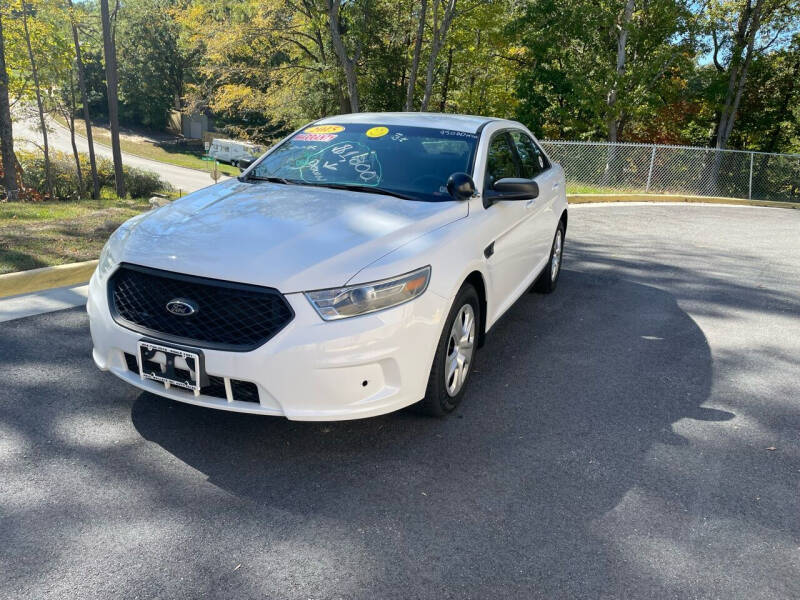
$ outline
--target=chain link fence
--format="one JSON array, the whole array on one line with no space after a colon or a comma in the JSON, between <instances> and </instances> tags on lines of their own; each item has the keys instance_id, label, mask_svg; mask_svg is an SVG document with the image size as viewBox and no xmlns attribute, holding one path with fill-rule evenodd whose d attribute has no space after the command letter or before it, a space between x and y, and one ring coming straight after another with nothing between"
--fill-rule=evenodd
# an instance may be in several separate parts
<instances>
[{"instance_id":1,"label":"chain link fence","mask_svg":"<svg viewBox=\"0 0 800 600\"><path fill-rule=\"evenodd\" d=\"M706 196L779 201L800 201L800 155L777 154L696 147L594 142L542 141L542 145L550 157L565 168L569 193L603 193L628 192Z\"/></svg>"}]
</instances>

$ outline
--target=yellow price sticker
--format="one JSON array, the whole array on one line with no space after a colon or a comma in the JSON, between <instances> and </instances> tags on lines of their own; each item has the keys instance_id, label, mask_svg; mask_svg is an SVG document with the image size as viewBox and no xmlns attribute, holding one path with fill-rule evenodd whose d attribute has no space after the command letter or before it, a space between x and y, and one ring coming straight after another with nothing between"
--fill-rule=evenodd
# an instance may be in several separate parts
<instances>
[{"instance_id":1,"label":"yellow price sticker","mask_svg":"<svg viewBox=\"0 0 800 600\"><path fill-rule=\"evenodd\" d=\"M319 125L310 127L304 130L304 132L309 133L337 133L345 130L345 127L338 125Z\"/></svg>"},{"instance_id":2,"label":"yellow price sticker","mask_svg":"<svg viewBox=\"0 0 800 600\"><path fill-rule=\"evenodd\" d=\"M380 126L378 127L373 127L366 131L366 134L368 137L375 138L381 137L385 135L389 132L388 128L384 126Z\"/></svg>"}]
</instances>

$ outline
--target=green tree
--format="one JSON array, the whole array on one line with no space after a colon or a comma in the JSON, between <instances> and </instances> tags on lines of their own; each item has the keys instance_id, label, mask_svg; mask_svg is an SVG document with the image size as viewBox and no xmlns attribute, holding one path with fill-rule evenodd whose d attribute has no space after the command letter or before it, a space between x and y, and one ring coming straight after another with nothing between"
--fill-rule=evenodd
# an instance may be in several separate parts
<instances>
[{"instance_id":1,"label":"green tree","mask_svg":"<svg viewBox=\"0 0 800 600\"><path fill-rule=\"evenodd\" d=\"M9 45L16 48L15 59L11 64L11 71L17 73L16 90L17 99L26 102L34 102L37 109L40 130L42 135L45 170L45 192L52 197L52 176L50 168L50 152L46 114L54 109L59 91L69 76L71 65L71 53L64 25L66 15L65 6L62 2L52 4L43 0L14 0L9 7L15 23L13 34L9 36Z\"/></svg>"},{"instance_id":2,"label":"green tree","mask_svg":"<svg viewBox=\"0 0 800 600\"><path fill-rule=\"evenodd\" d=\"M554 0L537 0L526 4L524 14L512 24L525 50L521 69L517 81L517 95L520 99L519 116L542 135L583 139L624 139L625 130L678 95L683 84L678 74L692 67L698 48L696 19L685 0L654 0L640 3L624 0L558 2Z\"/></svg>"},{"instance_id":3,"label":"green tree","mask_svg":"<svg viewBox=\"0 0 800 600\"><path fill-rule=\"evenodd\" d=\"M737 147L754 149L766 152L800 152L800 35L796 35L790 45L775 51L762 55L753 61L745 91L742 98L740 114L737 127L730 138L731 144Z\"/></svg>"},{"instance_id":4,"label":"green tree","mask_svg":"<svg viewBox=\"0 0 800 600\"><path fill-rule=\"evenodd\" d=\"M186 74L190 66L191 57L186 55L180 43L180 28L170 12L175 5L174 0L130 0L123 5L118 16L117 38L119 69L120 116L123 121L160 129L166 125L170 108L179 108Z\"/></svg>"},{"instance_id":5,"label":"green tree","mask_svg":"<svg viewBox=\"0 0 800 600\"><path fill-rule=\"evenodd\" d=\"M10 111L9 96L9 81L5 57L5 38L3 28L4 11L5 6L3 2L0 6L0 147L0 158L2 162L0 166L3 170L3 185L7 200L14 200L18 192L16 172L16 158L13 143L13 128Z\"/></svg>"},{"instance_id":6,"label":"green tree","mask_svg":"<svg viewBox=\"0 0 800 600\"><path fill-rule=\"evenodd\" d=\"M724 83L724 92L719 96L717 109L718 115L713 141L717 148L726 148L734 128L742 96L745 90L750 68L754 60L768 51L797 25L800 14L800 3L796 0L715 0L710 4L708 12L708 29L713 41L713 61Z\"/></svg>"},{"instance_id":7,"label":"green tree","mask_svg":"<svg viewBox=\"0 0 800 600\"><path fill-rule=\"evenodd\" d=\"M92 125L90 115L89 99L86 82L86 74L79 36L79 28L75 8L71 0L67 0L69 9L70 26L75 54L75 67L77 75L88 146L92 187L92 198L99 198L100 188L94 149ZM78 171L78 175L80 179L80 162L74 140L75 136L75 125L74 118L75 104L74 97L70 94L72 110L69 119L71 135Z\"/></svg>"},{"instance_id":8,"label":"green tree","mask_svg":"<svg viewBox=\"0 0 800 600\"><path fill-rule=\"evenodd\" d=\"M103 37L103 52L107 86L108 112L112 146L112 152L115 176L115 191L119 197L125 197L125 187L119 133L118 104L118 68L116 50L115 34L108 3L108 0L100 0L101 18Z\"/></svg>"}]
</instances>

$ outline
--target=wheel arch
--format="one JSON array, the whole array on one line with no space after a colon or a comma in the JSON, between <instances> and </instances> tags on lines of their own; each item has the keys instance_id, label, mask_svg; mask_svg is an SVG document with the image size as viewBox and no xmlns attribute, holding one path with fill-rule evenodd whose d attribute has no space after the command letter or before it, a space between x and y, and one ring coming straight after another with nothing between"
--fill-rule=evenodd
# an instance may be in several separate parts
<instances>
[{"instance_id":1,"label":"wheel arch","mask_svg":"<svg viewBox=\"0 0 800 600\"><path fill-rule=\"evenodd\" d=\"M568 212L566 208L565 208L562 213L559 220L560 223L563 223L564 227L564 231L566 234L567 229L568 219Z\"/></svg>"},{"instance_id":2,"label":"wheel arch","mask_svg":"<svg viewBox=\"0 0 800 600\"><path fill-rule=\"evenodd\" d=\"M486 286L482 272L475 270L467 275L462 285L469 283L475 288L478 293L481 313L480 326L478 333L478 347L482 347L485 341L487 312L487 305Z\"/></svg>"}]
</instances>

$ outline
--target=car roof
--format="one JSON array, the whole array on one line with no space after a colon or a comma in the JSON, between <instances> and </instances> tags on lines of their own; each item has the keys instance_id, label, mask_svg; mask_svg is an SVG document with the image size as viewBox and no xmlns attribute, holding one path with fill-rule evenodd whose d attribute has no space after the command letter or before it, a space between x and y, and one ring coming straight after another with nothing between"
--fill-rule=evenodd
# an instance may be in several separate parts
<instances>
[{"instance_id":1,"label":"car roof","mask_svg":"<svg viewBox=\"0 0 800 600\"><path fill-rule=\"evenodd\" d=\"M487 123L493 121L506 121L502 119L497 119L489 117L453 114L422 112L367 112L363 113L354 113L327 117L315 122L315 124L344 124L348 123L359 124L390 125L396 126L401 125L442 129L471 133L475 133Z\"/></svg>"}]
</instances>

